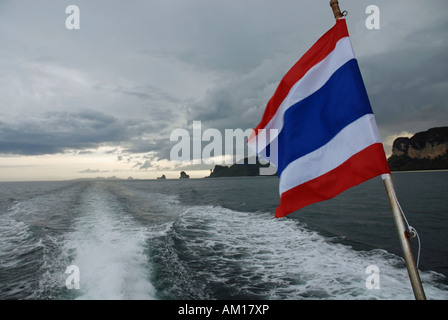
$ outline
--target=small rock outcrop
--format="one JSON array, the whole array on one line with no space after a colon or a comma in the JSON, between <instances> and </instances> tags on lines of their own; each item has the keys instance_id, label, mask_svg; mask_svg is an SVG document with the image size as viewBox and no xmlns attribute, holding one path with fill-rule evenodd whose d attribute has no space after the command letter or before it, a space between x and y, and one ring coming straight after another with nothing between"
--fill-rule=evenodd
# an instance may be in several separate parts
<instances>
[{"instance_id":1,"label":"small rock outcrop","mask_svg":"<svg viewBox=\"0 0 448 320\"><path fill-rule=\"evenodd\" d=\"M190 178L189 175L187 175L183 170L180 174L180 179L186 179Z\"/></svg>"}]
</instances>

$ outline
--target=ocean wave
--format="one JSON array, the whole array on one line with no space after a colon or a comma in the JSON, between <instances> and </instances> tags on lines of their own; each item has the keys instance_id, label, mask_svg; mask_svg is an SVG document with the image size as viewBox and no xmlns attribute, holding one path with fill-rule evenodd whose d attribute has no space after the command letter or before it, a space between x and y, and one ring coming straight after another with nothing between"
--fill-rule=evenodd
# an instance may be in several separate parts
<instances>
[{"instance_id":1,"label":"ocean wave","mask_svg":"<svg viewBox=\"0 0 448 320\"><path fill-rule=\"evenodd\" d=\"M240 212L227 209L217 206L198 206L188 208L173 225L173 229L169 235L172 247L170 262L177 256L177 263L181 265L182 275L179 280L174 277L172 287L177 289L176 280L185 283L185 277L196 290L195 296L185 290L186 297L196 296L211 299L360 299L414 299L406 269L401 258L383 250L357 251L348 246L336 243L303 226L291 219L274 219L271 214ZM442 275L432 272L422 272L422 278L429 299L448 299L448 293L445 287L437 281ZM379 271L380 289L367 289L366 282L368 275L365 269L371 265L377 266ZM174 296L179 297L178 291Z\"/></svg>"},{"instance_id":2,"label":"ocean wave","mask_svg":"<svg viewBox=\"0 0 448 320\"><path fill-rule=\"evenodd\" d=\"M156 184L146 183L83 182L63 185L60 191L52 187L51 192L30 193L30 197L16 197L0 217L0 297L6 299L218 299L260 299L283 300L318 299L379 299L383 300L414 299L406 269L402 258L384 250L361 250L352 248L342 236L327 237L293 218L275 219L272 213L260 211L249 212L216 204L212 205L185 203L173 184L169 194L157 191ZM448 299L448 290L444 276L433 271L424 271L420 273L428 299ZM79 267L80 290L66 288L66 268L71 265ZM374 265L379 272L379 289L369 289L366 285L369 275L367 267ZM182 193L188 194L188 185L182 184ZM213 203L216 199L208 196L207 202ZM239 204L241 197L233 201Z\"/></svg>"}]
</instances>

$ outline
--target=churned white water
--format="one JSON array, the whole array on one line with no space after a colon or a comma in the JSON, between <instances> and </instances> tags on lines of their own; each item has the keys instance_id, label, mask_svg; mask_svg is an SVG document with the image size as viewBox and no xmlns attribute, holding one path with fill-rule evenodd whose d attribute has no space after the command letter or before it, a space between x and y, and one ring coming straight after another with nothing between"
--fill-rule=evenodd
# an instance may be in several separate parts
<instances>
[{"instance_id":1,"label":"churned white water","mask_svg":"<svg viewBox=\"0 0 448 320\"><path fill-rule=\"evenodd\" d=\"M82 199L82 211L75 224L75 230L68 238L66 242L66 252L70 252L74 257L72 264L79 268L80 295L77 299L154 299L155 292L150 280L147 257L144 251L148 233L146 228L137 224L112 197L99 188L93 188L90 192L86 193Z\"/></svg>"},{"instance_id":2,"label":"churned white water","mask_svg":"<svg viewBox=\"0 0 448 320\"><path fill-rule=\"evenodd\" d=\"M308 226L294 216L278 220L273 217L275 179L231 179L215 180L205 179L194 181L107 181L1 184L0 213L0 299L80 299L103 300L159 299L214 300L242 299L295 300L309 299L334 300L373 299L388 300L415 299L403 259L389 250L371 248L387 248L388 234L384 228L377 235L375 247L362 242L366 228L384 224L382 218L376 215L360 215L358 206L344 207L343 213L336 202L326 204L324 210L312 212L319 215L318 224ZM431 200L435 203L418 225L422 231L429 230L430 234L422 232L423 243L421 264L427 267L419 273L428 299L448 299L448 289L445 276L433 270L444 272L446 264L443 243L446 203L443 199L442 187L436 187ZM369 212L381 212L377 201L370 197L370 192L360 192L346 195L352 204L366 203ZM67 266L77 269L79 289L67 286L67 281L73 275L65 273ZM334 217L356 221L344 225L344 233L339 229L341 222L333 229ZM345 233L358 236L359 241L355 250L350 239L341 241ZM326 236L316 226L322 225L337 231ZM446 179L425 175L422 179L443 183ZM375 191L375 183L364 187ZM367 221L367 227L362 229L359 225Z\"/></svg>"},{"instance_id":3,"label":"churned white water","mask_svg":"<svg viewBox=\"0 0 448 320\"><path fill-rule=\"evenodd\" d=\"M204 279L208 278L210 282L222 282L238 291L248 294L255 294L266 299L414 299L406 269L400 258L383 250L357 251L348 246L336 243L300 225L294 220L278 220L267 214L237 212L219 207L195 207L189 209L177 222L185 250L190 253L192 260L207 256L208 270L195 270L199 273L204 272ZM436 273L429 272L422 275L428 297L435 299L448 299L448 292L433 283L438 277ZM365 282L370 281L372 273L367 267L372 265L376 266L378 271L378 289L372 289Z\"/></svg>"}]
</instances>

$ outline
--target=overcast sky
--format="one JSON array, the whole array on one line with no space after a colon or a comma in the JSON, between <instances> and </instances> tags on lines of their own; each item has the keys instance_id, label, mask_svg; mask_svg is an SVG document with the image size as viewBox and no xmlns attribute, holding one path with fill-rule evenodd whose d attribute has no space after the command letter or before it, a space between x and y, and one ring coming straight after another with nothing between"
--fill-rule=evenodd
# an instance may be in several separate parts
<instances>
[{"instance_id":1,"label":"overcast sky","mask_svg":"<svg viewBox=\"0 0 448 320\"><path fill-rule=\"evenodd\" d=\"M192 121L201 121L203 129L246 129L255 127L260 120L266 105L283 75L334 22L328 0L230 0L222 1L200 0L98 0L92 1L66 0L0 0L0 181L19 180L53 180L101 176L153 178L162 174L177 178L180 170L169 161L170 150L176 142L170 142L170 133L177 128L191 129ZM351 38L386 150L390 154L392 140L399 135L408 135L434 127L448 125L448 0L415 1L405 0L386 1L340 0L341 9L348 11L347 22ZM367 5L377 5L380 10L380 30L370 30L365 27ZM80 30L66 29L66 7L73 4L80 8ZM205 171L186 170L192 176L204 176L212 166L204 166Z\"/></svg>"}]
</instances>

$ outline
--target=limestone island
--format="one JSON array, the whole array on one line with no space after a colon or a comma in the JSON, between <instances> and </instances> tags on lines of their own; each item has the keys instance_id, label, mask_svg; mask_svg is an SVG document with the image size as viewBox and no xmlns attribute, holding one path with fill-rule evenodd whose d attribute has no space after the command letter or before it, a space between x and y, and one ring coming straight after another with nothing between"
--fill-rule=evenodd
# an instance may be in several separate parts
<instances>
[{"instance_id":1,"label":"limestone island","mask_svg":"<svg viewBox=\"0 0 448 320\"><path fill-rule=\"evenodd\" d=\"M436 127L423 132L419 132L410 138L404 137L396 138L393 144L392 154L388 159L389 166L392 171L432 170L439 170L448 169L448 127Z\"/></svg>"},{"instance_id":2,"label":"limestone island","mask_svg":"<svg viewBox=\"0 0 448 320\"><path fill-rule=\"evenodd\" d=\"M183 170L180 174L179 180L180 179L186 179L190 178L189 175L187 175Z\"/></svg>"},{"instance_id":3,"label":"limestone island","mask_svg":"<svg viewBox=\"0 0 448 320\"><path fill-rule=\"evenodd\" d=\"M246 176L260 176L260 168L265 167L269 167L269 164L262 164L258 161L257 157L254 162L253 157L250 162L248 158L245 159L238 163L232 164L234 165L228 166L216 165L212 171L211 169L211 174L207 178L229 177Z\"/></svg>"}]
</instances>

